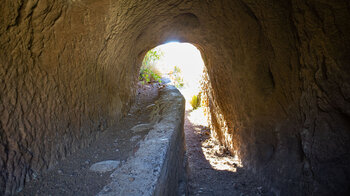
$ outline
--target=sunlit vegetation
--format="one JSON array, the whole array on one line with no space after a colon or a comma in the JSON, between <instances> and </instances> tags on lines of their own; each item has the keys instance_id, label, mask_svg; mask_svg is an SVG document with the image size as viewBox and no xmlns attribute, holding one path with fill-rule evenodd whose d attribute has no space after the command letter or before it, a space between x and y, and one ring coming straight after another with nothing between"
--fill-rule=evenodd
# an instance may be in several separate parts
<instances>
[{"instance_id":1,"label":"sunlit vegetation","mask_svg":"<svg viewBox=\"0 0 350 196\"><path fill-rule=\"evenodd\" d=\"M200 91L197 95L193 95L190 101L190 105L191 105L193 109L198 109L196 108L201 107L201 93Z\"/></svg>"},{"instance_id":2,"label":"sunlit vegetation","mask_svg":"<svg viewBox=\"0 0 350 196\"><path fill-rule=\"evenodd\" d=\"M162 83L172 85L179 89L187 101L186 104L188 108L196 109L201 107L201 93L202 95L201 83L204 66L200 53L196 47L190 44L173 42L159 46L151 50L145 55L140 71L139 79L142 84L157 83Z\"/></svg>"},{"instance_id":3,"label":"sunlit vegetation","mask_svg":"<svg viewBox=\"0 0 350 196\"><path fill-rule=\"evenodd\" d=\"M174 67L173 71L172 71L168 73L170 80L171 78L172 83L175 87L179 88L183 87L185 83L184 84L184 80L183 78L181 69L177 66L174 66Z\"/></svg>"},{"instance_id":4,"label":"sunlit vegetation","mask_svg":"<svg viewBox=\"0 0 350 196\"><path fill-rule=\"evenodd\" d=\"M139 80L144 84L147 83L152 83L156 82L161 83L161 75L160 71L156 68L155 64L163 55L162 51L161 50L153 49L149 51L148 51L142 63L140 70Z\"/></svg>"}]
</instances>

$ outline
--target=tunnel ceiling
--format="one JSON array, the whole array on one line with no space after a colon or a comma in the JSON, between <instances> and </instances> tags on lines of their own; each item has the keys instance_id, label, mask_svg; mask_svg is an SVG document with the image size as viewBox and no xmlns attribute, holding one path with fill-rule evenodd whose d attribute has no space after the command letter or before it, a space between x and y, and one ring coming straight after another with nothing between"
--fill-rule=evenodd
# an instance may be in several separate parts
<instances>
[{"instance_id":1,"label":"tunnel ceiling","mask_svg":"<svg viewBox=\"0 0 350 196\"><path fill-rule=\"evenodd\" d=\"M321 195L331 193L342 194L348 191L350 168L350 117L350 70L349 66L350 26L349 1L303 0L274 1L230 0L186 0L110 1L75 0L59 1L39 0L19 1L5 0L0 7L0 119L0 166L1 172L0 187L6 187L2 192L13 193L21 189L26 181L56 164L58 160L74 151L91 143L99 133L118 121L128 110L133 100L139 67L146 52L151 48L170 40L176 40L192 43L200 49L205 62L210 81L206 92L214 136L233 153L242 158L243 166L250 169L277 194L288 195L288 193Z\"/></svg>"}]
</instances>

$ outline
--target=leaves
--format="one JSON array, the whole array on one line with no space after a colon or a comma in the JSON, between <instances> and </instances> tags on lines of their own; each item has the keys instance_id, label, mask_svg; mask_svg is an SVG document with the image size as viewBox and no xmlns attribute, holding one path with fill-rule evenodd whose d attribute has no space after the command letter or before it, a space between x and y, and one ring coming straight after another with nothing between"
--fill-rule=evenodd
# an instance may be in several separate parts
<instances>
[{"instance_id":1,"label":"leaves","mask_svg":"<svg viewBox=\"0 0 350 196\"><path fill-rule=\"evenodd\" d=\"M159 50L155 49L151 49L153 50L148 51L142 63L142 67L140 68L149 68L149 67L154 65L154 63L158 60L164 55L162 51L158 49Z\"/></svg>"},{"instance_id":2,"label":"leaves","mask_svg":"<svg viewBox=\"0 0 350 196\"><path fill-rule=\"evenodd\" d=\"M163 52L159 50L153 49L149 51L148 51L142 63L142 67L141 65L139 80L142 81L143 85L146 81L146 83L155 82L162 83L161 78L158 74L153 71L155 62L160 59L163 55Z\"/></svg>"},{"instance_id":3,"label":"leaves","mask_svg":"<svg viewBox=\"0 0 350 196\"><path fill-rule=\"evenodd\" d=\"M190 103L192 107L194 110L201 106L201 92L199 92L198 95L193 95L192 100L191 98Z\"/></svg>"},{"instance_id":4,"label":"leaves","mask_svg":"<svg viewBox=\"0 0 350 196\"><path fill-rule=\"evenodd\" d=\"M147 83L154 82L162 83L161 78L158 74L154 73L151 69L145 68L143 69L141 69L140 73L139 80Z\"/></svg>"}]
</instances>

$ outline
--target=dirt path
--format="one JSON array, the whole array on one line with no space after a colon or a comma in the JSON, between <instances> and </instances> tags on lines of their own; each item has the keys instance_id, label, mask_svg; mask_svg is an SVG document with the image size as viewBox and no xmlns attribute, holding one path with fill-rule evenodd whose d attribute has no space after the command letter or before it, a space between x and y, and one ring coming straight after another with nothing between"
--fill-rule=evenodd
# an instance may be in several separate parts
<instances>
[{"instance_id":1,"label":"dirt path","mask_svg":"<svg viewBox=\"0 0 350 196\"><path fill-rule=\"evenodd\" d=\"M212 140L210 139L209 135L210 131L203 121L204 117L199 109L194 111L186 111L185 124L186 152L188 163L188 185L189 195L227 196L231 195L233 196L252 195L271 195L264 188L255 182L253 177L242 167L240 167L239 161L233 157L229 155L225 149L221 147Z\"/></svg>"}]
</instances>

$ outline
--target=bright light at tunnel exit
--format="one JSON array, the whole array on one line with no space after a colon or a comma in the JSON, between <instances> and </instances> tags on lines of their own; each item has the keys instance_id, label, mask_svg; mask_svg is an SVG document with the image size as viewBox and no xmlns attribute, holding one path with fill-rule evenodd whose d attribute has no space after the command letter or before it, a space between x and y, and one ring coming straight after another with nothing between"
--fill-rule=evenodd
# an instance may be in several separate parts
<instances>
[{"instance_id":1,"label":"bright light at tunnel exit","mask_svg":"<svg viewBox=\"0 0 350 196\"><path fill-rule=\"evenodd\" d=\"M169 78L170 73L173 71L175 66L181 70L181 75L183 78L184 86L178 88L187 101L186 102L186 110L192 108L189 103L189 101L193 95L197 95L201 90L200 83L202 79L204 67L204 63L200 52L196 47L188 43L170 42L165 44L157 46L154 50L161 52L162 54L159 60L155 62L154 66L160 73L163 78ZM213 138L204 141L201 146L204 157L215 170L223 170L232 172L236 172L237 167L243 167L240 158L236 156L229 156L225 155L219 156L215 153L222 151L221 147L216 144ZM202 127L208 127L209 125L205 116L203 107L199 107L198 109L190 111L187 118L193 126ZM200 133L202 129L198 129L196 134ZM211 145L211 149L207 147Z\"/></svg>"},{"instance_id":2,"label":"bright light at tunnel exit","mask_svg":"<svg viewBox=\"0 0 350 196\"><path fill-rule=\"evenodd\" d=\"M200 90L200 82L204 67L204 63L199 50L193 45L188 43L171 42L159 46L154 49L161 51L163 55L156 63L156 67L161 73L163 77L167 75L167 73L173 71L176 65L181 71L181 75L183 79L184 86L179 89L184 96L186 100L189 100L192 96L197 94Z\"/></svg>"}]
</instances>

